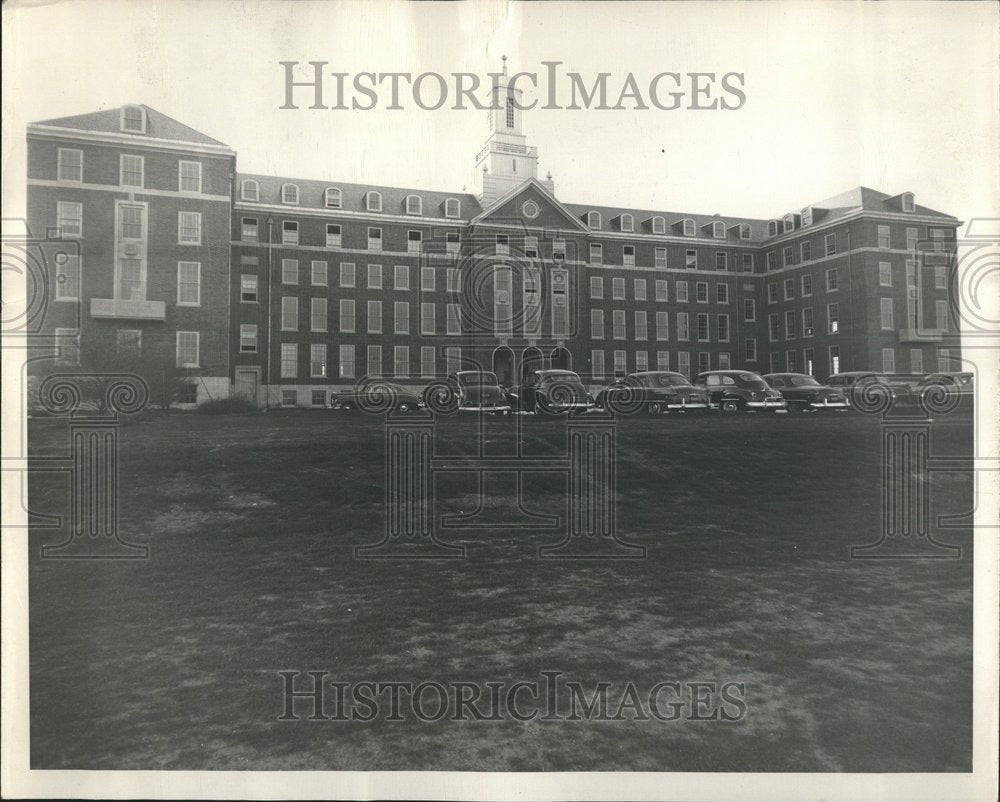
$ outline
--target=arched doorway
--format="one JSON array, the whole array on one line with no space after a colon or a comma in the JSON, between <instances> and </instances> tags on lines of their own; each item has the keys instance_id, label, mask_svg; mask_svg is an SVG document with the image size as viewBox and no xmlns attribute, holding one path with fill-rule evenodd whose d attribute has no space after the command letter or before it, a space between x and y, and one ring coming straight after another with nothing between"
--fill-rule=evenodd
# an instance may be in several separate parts
<instances>
[{"instance_id":1,"label":"arched doorway","mask_svg":"<svg viewBox=\"0 0 1000 802\"><path fill-rule=\"evenodd\" d=\"M544 357L540 349L533 347L528 347L522 352L521 373L521 380L523 384L533 372L544 368Z\"/></svg>"},{"instance_id":2,"label":"arched doorway","mask_svg":"<svg viewBox=\"0 0 1000 802\"><path fill-rule=\"evenodd\" d=\"M550 357L552 369L571 370L571 354L566 348L558 347L552 350Z\"/></svg>"},{"instance_id":3,"label":"arched doorway","mask_svg":"<svg viewBox=\"0 0 1000 802\"><path fill-rule=\"evenodd\" d=\"M512 350L504 345L493 350L492 365L493 372L497 375L500 386L509 388L513 386L515 374L514 371L514 355Z\"/></svg>"}]
</instances>

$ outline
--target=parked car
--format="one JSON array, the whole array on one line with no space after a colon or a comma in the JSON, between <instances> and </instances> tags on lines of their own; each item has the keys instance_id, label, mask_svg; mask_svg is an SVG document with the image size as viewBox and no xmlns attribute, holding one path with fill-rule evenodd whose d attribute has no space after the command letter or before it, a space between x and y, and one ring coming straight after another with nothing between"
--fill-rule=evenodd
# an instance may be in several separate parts
<instances>
[{"instance_id":1,"label":"parked car","mask_svg":"<svg viewBox=\"0 0 1000 802\"><path fill-rule=\"evenodd\" d=\"M375 381L365 383L347 390L332 392L330 399L330 408L336 410L345 410L360 409L373 412L383 412L391 409L402 412L411 411L423 406L423 403L413 390L394 383Z\"/></svg>"},{"instance_id":2,"label":"parked car","mask_svg":"<svg viewBox=\"0 0 1000 802\"><path fill-rule=\"evenodd\" d=\"M771 373L762 377L771 387L779 392L788 404L788 410L846 410L849 406L848 398L842 390L822 385L813 376L797 373Z\"/></svg>"},{"instance_id":3,"label":"parked car","mask_svg":"<svg viewBox=\"0 0 1000 802\"><path fill-rule=\"evenodd\" d=\"M556 414L573 411L584 411L593 407L594 399L587 391L578 374L569 370L555 369L535 370L529 374L523 384L507 393L512 406L520 411Z\"/></svg>"},{"instance_id":4,"label":"parked car","mask_svg":"<svg viewBox=\"0 0 1000 802\"><path fill-rule=\"evenodd\" d=\"M708 394L711 407L727 412L736 412L760 410L778 411L787 409L787 403L777 391L772 389L759 374L742 370L718 370L704 372L698 375L695 381L696 386L705 388Z\"/></svg>"},{"instance_id":5,"label":"parked car","mask_svg":"<svg viewBox=\"0 0 1000 802\"><path fill-rule=\"evenodd\" d=\"M831 375L826 382L826 386L843 391L853 407L865 407L863 399L865 395L887 395L892 405L903 405L915 403L917 398L912 385L900 377L873 371L848 371Z\"/></svg>"},{"instance_id":6,"label":"parked car","mask_svg":"<svg viewBox=\"0 0 1000 802\"><path fill-rule=\"evenodd\" d=\"M921 392L931 387L945 387L949 392L964 396L972 396L974 392L974 374L970 372L937 372L925 376L918 382L917 389Z\"/></svg>"},{"instance_id":7,"label":"parked car","mask_svg":"<svg viewBox=\"0 0 1000 802\"><path fill-rule=\"evenodd\" d=\"M599 391L596 397L596 405L606 410L644 410L650 415L658 415L670 410L700 410L708 408L709 402L706 390L694 387L686 377L679 373L666 371L639 371L618 379Z\"/></svg>"},{"instance_id":8,"label":"parked car","mask_svg":"<svg viewBox=\"0 0 1000 802\"><path fill-rule=\"evenodd\" d=\"M508 414L512 407L500 385L497 375L491 371L481 371L469 370L454 372L447 377L446 382L456 401L458 410L486 412L497 414Z\"/></svg>"}]
</instances>

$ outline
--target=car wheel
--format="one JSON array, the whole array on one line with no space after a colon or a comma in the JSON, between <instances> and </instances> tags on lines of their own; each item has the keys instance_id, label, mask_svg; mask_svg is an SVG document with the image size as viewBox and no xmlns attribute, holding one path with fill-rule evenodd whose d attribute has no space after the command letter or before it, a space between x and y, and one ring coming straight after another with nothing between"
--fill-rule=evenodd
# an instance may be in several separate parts
<instances>
[{"instance_id":1,"label":"car wheel","mask_svg":"<svg viewBox=\"0 0 1000 802\"><path fill-rule=\"evenodd\" d=\"M723 412L730 413L736 413L740 412L740 406L739 402L733 399L726 399L721 402L720 408Z\"/></svg>"},{"instance_id":2,"label":"car wheel","mask_svg":"<svg viewBox=\"0 0 1000 802\"><path fill-rule=\"evenodd\" d=\"M647 414L650 416L659 416L663 412L662 405L658 402L650 402L647 406Z\"/></svg>"}]
</instances>

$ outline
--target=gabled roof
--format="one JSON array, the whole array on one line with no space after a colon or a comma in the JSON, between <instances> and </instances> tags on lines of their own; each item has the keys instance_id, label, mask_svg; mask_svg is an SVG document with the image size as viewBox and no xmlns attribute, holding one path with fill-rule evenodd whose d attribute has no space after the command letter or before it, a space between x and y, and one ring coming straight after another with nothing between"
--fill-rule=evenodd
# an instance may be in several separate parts
<instances>
[{"instance_id":1,"label":"gabled roof","mask_svg":"<svg viewBox=\"0 0 1000 802\"><path fill-rule=\"evenodd\" d=\"M102 133L126 134L130 136L155 138L183 142L227 147L224 143L208 136L150 107L140 104L133 105L145 109L147 120L145 133L121 131L121 113L123 106L85 114L40 121L33 124Z\"/></svg>"},{"instance_id":2,"label":"gabled roof","mask_svg":"<svg viewBox=\"0 0 1000 802\"><path fill-rule=\"evenodd\" d=\"M556 211L576 228L581 231L586 232L591 230L550 192L540 181L533 177L510 190L491 204L478 215L471 220L471 224L486 222L488 217L495 211L501 208L514 198L531 188L536 189L551 206Z\"/></svg>"}]
</instances>

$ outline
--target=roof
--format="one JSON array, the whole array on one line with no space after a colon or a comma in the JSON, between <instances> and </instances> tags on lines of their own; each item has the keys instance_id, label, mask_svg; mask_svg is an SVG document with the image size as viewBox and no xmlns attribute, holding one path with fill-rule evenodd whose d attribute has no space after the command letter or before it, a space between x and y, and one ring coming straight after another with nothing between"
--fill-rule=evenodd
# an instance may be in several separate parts
<instances>
[{"instance_id":1,"label":"roof","mask_svg":"<svg viewBox=\"0 0 1000 802\"><path fill-rule=\"evenodd\" d=\"M39 121L33 124L102 133L126 134L130 136L156 138L191 143L229 147L224 143L208 136L150 107L140 104L127 104L131 107L140 107L146 111L146 129L144 133L134 132L122 132L121 127L121 112L125 106L78 115Z\"/></svg>"}]
</instances>

